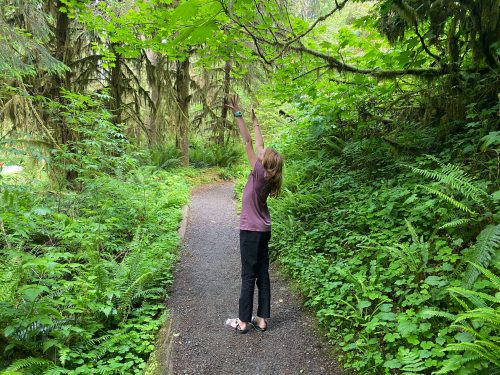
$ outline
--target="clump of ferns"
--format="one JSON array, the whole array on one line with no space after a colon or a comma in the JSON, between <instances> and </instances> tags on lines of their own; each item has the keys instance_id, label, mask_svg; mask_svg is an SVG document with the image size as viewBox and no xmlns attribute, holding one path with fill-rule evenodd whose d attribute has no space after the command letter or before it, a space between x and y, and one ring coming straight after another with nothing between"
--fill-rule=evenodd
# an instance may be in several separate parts
<instances>
[{"instance_id":1,"label":"clump of ferns","mask_svg":"<svg viewBox=\"0 0 500 375\"><path fill-rule=\"evenodd\" d=\"M444 201L450 204L466 215L466 217L459 218L450 222L443 224L439 229L461 226L471 222L473 220L477 220L480 213L487 206L489 195L477 182L458 166L450 163L446 164L440 161L438 158L428 155L427 157L435 162L440 166L440 170L428 170L419 168L411 165L407 165L414 173L436 181L435 183L427 185L419 184L417 186L428 191ZM461 195L463 197L462 201L458 200L457 195ZM451 191L456 196L453 196L445 190Z\"/></svg>"},{"instance_id":2,"label":"clump of ferns","mask_svg":"<svg viewBox=\"0 0 500 375\"><path fill-rule=\"evenodd\" d=\"M482 266L487 267L496 253L500 243L500 224L492 223L491 216L487 209L490 204L491 196L472 178L458 166L449 163L445 164L438 159L429 155L428 158L434 161L440 166L440 170L427 170L407 165L414 173L435 180L433 184L427 185L419 184L417 186L435 195L439 198L455 207L463 216L448 222L440 226L436 230L453 228L463 226L467 224L476 226L482 230L476 238L476 242L465 252L463 264L468 261ZM466 288L471 288L480 273L477 269L468 264L462 279L462 285ZM461 194L462 200L456 197ZM454 192L455 196L447 192Z\"/></svg>"},{"instance_id":3,"label":"clump of ferns","mask_svg":"<svg viewBox=\"0 0 500 375\"><path fill-rule=\"evenodd\" d=\"M457 353L451 355L442 363L442 367L434 374L447 374L456 370L473 361L480 364L483 368L496 369L500 368L500 301L497 296L500 292L500 278L489 270L473 262L469 262L469 265L477 270L479 274L482 274L491 286L491 292L471 290L463 287L451 287L447 289L452 299L456 301L461 311L455 314L449 312L430 309L424 309L420 312L420 316L425 319L442 318L451 321L450 329L466 335L460 341L448 344L442 351Z\"/></svg>"}]
</instances>

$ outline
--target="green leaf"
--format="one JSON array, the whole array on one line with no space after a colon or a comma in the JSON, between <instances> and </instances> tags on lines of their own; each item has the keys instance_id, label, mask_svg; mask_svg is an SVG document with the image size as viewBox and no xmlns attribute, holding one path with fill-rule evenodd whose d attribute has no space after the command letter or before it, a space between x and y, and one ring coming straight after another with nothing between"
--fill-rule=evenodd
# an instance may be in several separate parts
<instances>
[{"instance_id":1,"label":"green leaf","mask_svg":"<svg viewBox=\"0 0 500 375\"><path fill-rule=\"evenodd\" d=\"M33 302L38 296L44 292L49 292L49 288L45 286L32 284L31 285L27 285L21 288L20 291L25 297L27 300Z\"/></svg>"},{"instance_id":2,"label":"green leaf","mask_svg":"<svg viewBox=\"0 0 500 375\"><path fill-rule=\"evenodd\" d=\"M429 285L434 286L443 286L448 284L448 282L441 277L437 276L428 276L425 280L424 282Z\"/></svg>"},{"instance_id":3,"label":"green leaf","mask_svg":"<svg viewBox=\"0 0 500 375\"><path fill-rule=\"evenodd\" d=\"M394 369L401 368L402 364L398 359L394 358L394 359L389 360L385 362L383 366L387 368Z\"/></svg>"},{"instance_id":4,"label":"green leaf","mask_svg":"<svg viewBox=\"0 0 500 375\"><path fill-rule=\"evenodd\" d=\"M417 331L417 324L414 323L406 320L404 320L399 322L397 328L400 333L401 333L402 337L407 337L411 334Z\"/></svg>"}]
</instances>

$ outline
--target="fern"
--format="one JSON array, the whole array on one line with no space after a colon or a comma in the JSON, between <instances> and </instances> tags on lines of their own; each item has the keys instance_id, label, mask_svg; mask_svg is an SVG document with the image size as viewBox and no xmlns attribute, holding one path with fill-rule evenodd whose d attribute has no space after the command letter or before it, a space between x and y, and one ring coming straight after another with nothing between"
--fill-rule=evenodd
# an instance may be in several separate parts
<instances>
[{"instance_id":1,"label":"fern","mask_svg":"<svg viewBox=\"0 0 500 375\"><path fill-rule=\"evenodd\" d=\"M460 218L462 219L457 219L444 224L438 228L441 229L452 228L457 227L470 223L471 219L465 218Z\"/></svg>"},{"instance_id":2,"label":"fern","mask_svg":"<svg viewBox=\"0 0 500 375\"><path fill-rule=\"evenodd\" d=\"M397 243L393 246L385 246L384 248L393 256L398 259L409 269L413 272L417 272L421 267L427 263L428 257L428 243L420 244Z\"/></svg>"},{"instance_id":3,"label":"fern","mask_svg":"<svg viewBox=\"0 0 500 375\"><path fill-rule=\"evenodd\" d=\"M490 225L483 229L479 235L478 235L476 244L471 249L471 251L466 258L466 261L469 261L469 264L462 279L462 286L465 288L471 288L480 273L480 269L476 266L486 267L488 266L494 253L497 251L500 243L500 224L495 225Z\"/></svg>"},{"instance_id":4,"label":"fern","mask_svg":"<svg viewBox=\"0 0 500 375\"><path fill-rule=\"evenodd\" d=\"M493 303L497 303L498 299L485 293L470 290L459 287L452 287L447 289L452 293L460 294L468 299L477 307L485 307L487 306L484 300L489 301Z\"/></svg>"},{"instance_id":5,"label":"fern","mask_svg":"<svg viewBox=\"0 0 500 375\"><path fill-rule=\"evenodd\" d=\"M424 374L428 366L424 363L423 359L419 358L419 354L415 352L410 351L407 349L403 350L400 350L397 357L400 361L402 365L401 370L401 375L407 375Z\"/></svg>"},{"instance_id":6,"label":"fern","mask_svg":"<svg viewBox=\"0 0 500 375\"><path fill-rule=\"evenodd\" d=\"M490 343L492 342L478 341L478 340L472 343L468 342L450 344L443 350L448 351L471 351L482 357L495 364L495 366L500 366L500 346Z\"/></svg>"},{"instance_id":7,"label":"fern","mask_svg":"<svg viewBox=\"0 0 500 375\"><path fill-rule=\"evenodd\" d=\"M469 208L464 204L460 202L446 194L440 191L425 185L416 185L426 190L427 190L433 194L437 195L437 196L451 204L457 208L472 215L473 215L477 214Z\"/></svg>"},{"instance_id":8,"label":"fern","mask_svg":"<svg viewBox=\"0 0 500 375\"><path fill-rule=\"evenodd\" d=\"M411 223L405 218L404 220L407 227L414 243L420 243L418 236L415 229Z\"/></svg>"},{"instance_id":9,"label":"fern","mask_svg":"<svg viewBox=\"0 0 500 375\"><path fill-rule=\"evenodd\" d=\"M469 264L477 268L482 274L488 278L496 289L500 290L500 277L497 276L487 269L477 264L470 262L469 263Z\"/></svg>"},{"instance_id":10,"label":"fern","mask_svg":"<svg viewBox=\"0 0 500 375\"><path fill-rule=\"evenodd\" d=\"M449 374L449 373L459 369L468 363L472 361L476 361L482 358L477 354L471 352L467 352L464 356L454 355L447 359L442 363L442 368L432 374L436 375Z\"/></svg>"},{"instance_id":11,"label":"fern","mask_svg":"<svg viewBox=\"0 0 500 375\"><path fill-rule=\"evenodd\" d=\"M24 369L33 369L33 368L38 370L56 366L54 362L45 359L33 357L26 358L20 359L17 360L7 368L7 371L18 371Z\"/></svg>"},{"instance_id":12,"label":"fern","mask_svg":"<svg viewBox=\"0 0 500 375\"><path fill-rule=\"evenodd\" d=\"M484 198L487 197L487 193L482 189L476 185L476 182L457 166L452 164L445 164L435 157L428 155L429 158L437 162L441 167L441 171L431 171L418 168L413 166L409 166L412 171L425 177L430 178L447 185L458 191L467 198L472 200L479 205L484 205Z\"/></svg>"},{"instance_id":13,"label":"fern","mask_svg":"<svg viewBox=\"0 0 500 375\"><path fill-rule=\"evenodd\" d=\"M500 315L498 309L488 308L480 308L459 314L454 322L460 322L467 319L480 321L487 322L495 326L500 327Z\"/></svg>"},{"instance_id":14,"label":"fern","mask_svg":"<svg viewBox=\"0 0 500 375\"><path fill-rule=\"evenodd\" d=\"M462 288L455 287L447 289L465 310L457 315L451 327L452 329L468 333L474 338L474 342L461 342L449 344L443 351L463 352L463 358L470 358L472 353L475 357L474 361L481 361L481 365L485 366L485 361L496 366L500 366L500 347L498 343L498 332L500 325L500 312L498 307L499 301L496 294L494 297L487 294ZM458 369L460 363L466 363L457 357L451 357L443 363L442 368L435 374L445 374L450 371ZM471 266L484 274L495 286L499 290L499 278L495 275L481 266L474 263L469 262ZM464 297L477 308L470 309L465 301L457 297L457 295Z\"/></svg>"},{"instance_id":15,"label":"fern","mask_svg":"<svg viewBox=\"0 0 500 375\"><path fill-rule=\"evenodd\" d=\"M477 295L473 294L473 291L461 288L449 288L448 290L452 295L454 297L458 300L457 294L462 296L466 298L472 305L478 308L482 308L487 307L487 304ZM463 306L464 306L464 303L459 303ZM469 306L469 305L465 303L465 306Z\"/></svg>"},{"instance_id":16,"label":"fern","mask_svg":"<svg viewBox=\"0 0 500 375\"><path fill-rule=\"evenodd\" d=\"M437 317L445 318L449 320L455 320L456 316L455 315L448 312L436 310L427 309L423 309L420 313L419 315L424 319L428 319L432 318Z\"/></svg>"}]
</instances>

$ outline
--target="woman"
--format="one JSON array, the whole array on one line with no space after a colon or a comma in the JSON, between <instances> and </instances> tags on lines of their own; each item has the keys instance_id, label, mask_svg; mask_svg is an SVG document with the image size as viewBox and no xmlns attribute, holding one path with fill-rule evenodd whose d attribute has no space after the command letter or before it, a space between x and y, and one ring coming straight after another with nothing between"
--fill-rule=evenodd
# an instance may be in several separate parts
<instances>
[{"instance_id":1,"label":"woman","mask_svg":"<svg viewBox=\"0 0 500 375\"><path fill-rule=\"evenodd\" d=\"M239 317L226 320L225 324L241 334L247 333L251 325L257 330L262 332L267 329L266 319L270 317L270 290L268 245L271 235L271 224L267 201L269 195L274 197L279 194L281 186L283 161L280 155L274 150L270 148L264 148L263 137L254 111L252 109L252 119L256 141L256 147L257 155L254 151L250 134L246 127L238 104L239 100L238 96L233 96L228 107L232 109L242 137L248 159L252 169L243 192L240 220L240 235L241 275L242 281L239 302ZM258 308L256 317L252 318L254 288L256 283L258 288Z\"/></svg>"}]
</instances>

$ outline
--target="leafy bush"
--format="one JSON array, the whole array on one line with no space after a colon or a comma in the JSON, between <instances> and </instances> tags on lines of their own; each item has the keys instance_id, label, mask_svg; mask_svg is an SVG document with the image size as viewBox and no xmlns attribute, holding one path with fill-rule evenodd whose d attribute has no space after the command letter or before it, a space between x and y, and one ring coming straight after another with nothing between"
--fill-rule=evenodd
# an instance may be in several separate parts
<instances>
[{"instance_id":1,"label":"leafy bush","mask_svg":"<svg viewBox=\"0 0 500 375\"><path fill-rule=\"evenodd\" d=\"M25 373L142 373L147 359L154 346L154 336L165 318L164 311L165 288L172 280L172 266L175 260L178 241L177 229L180 218L180 208L188 200L188 186L184 178L165 172L156 172L146 169L131 172L122 178L102 176L87 180L82 177L82 189L78 194L64 190L59 192L47 191L43 185L36 188L24 186L1 185L0 221L2 230L0 236L1 251L0 274L0 326L3 333L0 343L2 351L2 365L9 371L21 371Z\"/></svg>"},{"instance_id":2,"label":"leafy bush","mask_svg":"<svg viewBox=\"0 0 500 375\"><path fill-rule=\"evenodd\" d=\"M344 365L365 374L401 373L412 374L446 373L452 371L457 374L489 374L498 369L494 354L498 349L498 297L494 282L498 268L498 185L494 178L495 158L490 154L468 154L467 159L457 158L451 144L441 140L431 124L419 130L430 138L426 143L406 137L407 128L383 130L375 123L340 122L329 117L331 99L318 96L314 100L317 105L298 104L299 112L296 121L284 125L275 144L286 157L283 197L269 201L273 223L272 256L295 282L334 346L341 348L340 358ZM484 122L485 130L453 134L453 144L475 144L494 122ZM406 146L395 149L393 143L384 140L388 133L399 140L406 139ZM433 155L429 155L428 141L438 148ZM482 169L474 167L475 160L481 160Z\"/></svg>"},{"instance_id":3,"label":"leafy bush","mask_svg":"<svg viewBox=\"0 0 500 375\"><path fill-rule=\"evenodd\" d=\"M223 167L229 167L240 162L242 154L241 146L237 144L229 145L223 147L216 144L208 144L195 140L190 143L190 164L195 167L210 167L214 166Z\"/></svg>"}]
</instances>

